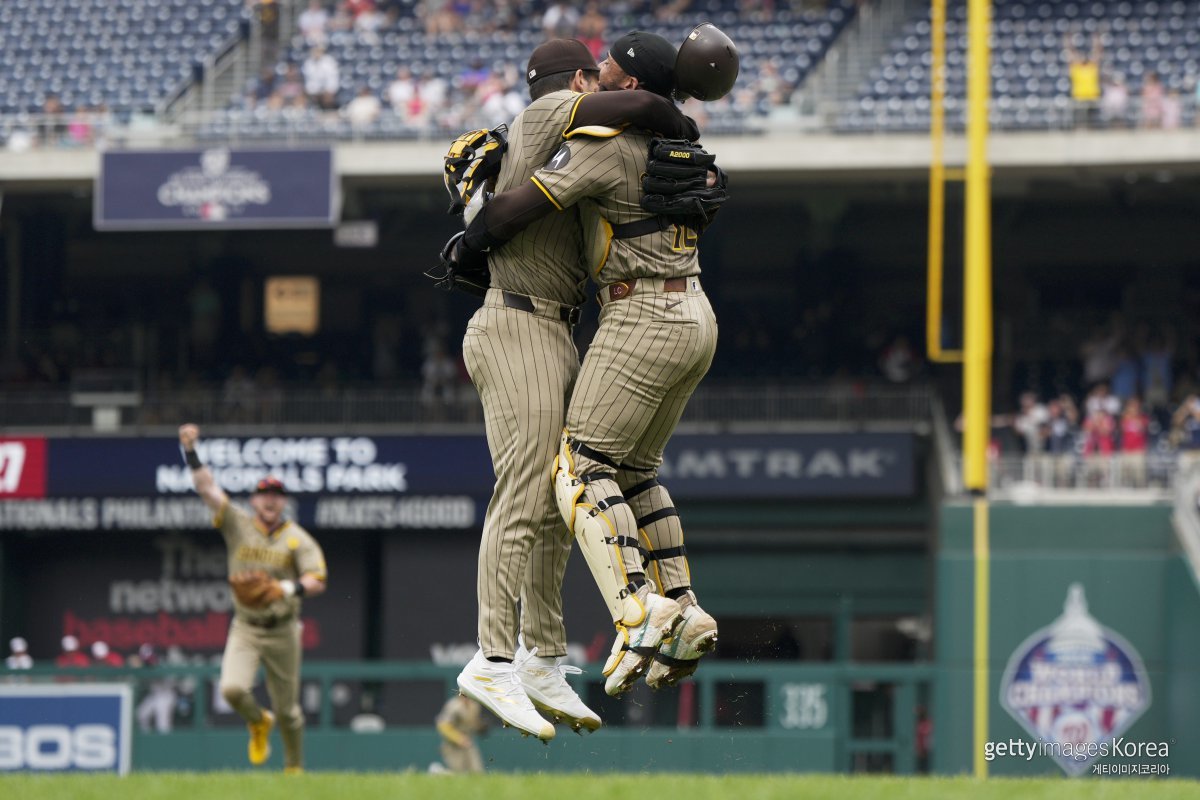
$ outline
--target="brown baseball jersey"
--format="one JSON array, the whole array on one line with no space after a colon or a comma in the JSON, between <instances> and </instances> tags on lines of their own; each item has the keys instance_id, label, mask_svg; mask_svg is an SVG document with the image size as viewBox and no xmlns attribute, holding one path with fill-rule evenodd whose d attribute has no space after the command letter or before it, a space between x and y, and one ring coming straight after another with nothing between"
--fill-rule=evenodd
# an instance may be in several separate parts
<instances>
[{"instance_id":1,"label":"brown baseball jersey","mask_svg":"<svg viewBox=\"0 0 1200 800\"><path fill-rule=\"evenodd\" d=\"M558 209L566 210L578 203L585 240L585 259L589 272L599 285L604 285L635 277L666 278L699 275L696 231L675 224L663 231L622 239L612 238L613 226L644 219L649 215L640 207L641 177L646 168L650 136L642 132L628 131L618 135L614 129L611 136L576 134L557 151L549 163L535 173L532 179Z\"/></svg>"},{"instance_id":2,"label":"brown baseball jersey","mask_svg":"<svg viewBox=\"0 0 1200 800\"><path fill-rule=\"evenodd\" d=\"M278 579L297 580L302 574L312 574L324 580L326 576L326 565L322 550L314 538L303 528L291 521L285 522L273 532L266 532L251 514L227 502L214 519L214 526L220 530L226 542L230 575L255 570L261 570ZM234 599L235 611L238 616L253 620L268 618L279 619L298 616L301 600L295 596L276 600L266 608L254 609L242 605Z\"/></svg>"},{"instance_id":3,"label":"brown baseball jersey","mask_svg":"<svg viewBox=\"0 0 1200 800\"><path fill-rule=\"evenodd\" d=\"M581 234L577 212L543 217L512 239L488 254L492 287L574 306L583 302L586 277L581 258ZM507 149L497 181L497 192L518 186L529 180L537 169L547 162L561 143L563 134L584 94L561 90L546 95L532 102L515 120L510 130Z\"/></svg>"}]
</instances>

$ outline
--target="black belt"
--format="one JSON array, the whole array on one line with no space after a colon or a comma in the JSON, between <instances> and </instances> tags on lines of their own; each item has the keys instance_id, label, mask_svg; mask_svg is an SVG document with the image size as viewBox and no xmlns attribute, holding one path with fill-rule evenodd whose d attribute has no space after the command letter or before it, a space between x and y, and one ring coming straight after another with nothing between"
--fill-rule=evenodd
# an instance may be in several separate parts
<instances>
[{"instance_id":1,"label":"black belt","mask_svg":"<svg viewBox=\"0 0 1200 800\"><path fill-rule=\"evenodd\" d=\"M294 621L294 614L282 617L273 616L260 619L255 619L243 617L242 621L251 626L263 629L272 629L281 625Z\"/></svg>"},{"instance_id":2,"label":"black belt","mask_svg":"<svg viewBox=\"0 0 1200 800\"><path fill-rule=\"evenodd\" d=\"M530 297L507 291L502 291L503 300L506 307L530 313L536 313L534 302ZM578 324L581 314L581 307L559 305L559 319L571 326Z\"/></svg>"}]
</instances>

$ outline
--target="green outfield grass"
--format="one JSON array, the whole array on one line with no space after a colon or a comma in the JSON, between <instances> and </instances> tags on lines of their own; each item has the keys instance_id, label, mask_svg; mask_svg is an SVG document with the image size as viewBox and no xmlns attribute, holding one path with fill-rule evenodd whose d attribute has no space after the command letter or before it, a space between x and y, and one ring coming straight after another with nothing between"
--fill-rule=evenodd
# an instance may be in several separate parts
<instances>
[{"instance_id":1,"label":"green outfield grass","mask_svg":"<svg viewBox=\"0 0 1200 800\"><path fill-rule=\"evenodd\" d=\"M107 776L12 776L0 778L0 797L27 800L106 800L119 797L140 800L239 800L246 797L255 800L400 800L408 798L519 800L615 800L619 798L653 797L665 800L792 800L799 798L842 800L940 800L947 798L978 800L1127 800L1131 798L1200 798L1200 782L1179 780L1069 779L991 779L981 782L966 778L918 778L815 776L714 776L651 774L614 777L609 775L535 775L435 776L420 774L311 773L295 776L270 773L141 773L122 778Z\"/></svg>"}]
</instances>

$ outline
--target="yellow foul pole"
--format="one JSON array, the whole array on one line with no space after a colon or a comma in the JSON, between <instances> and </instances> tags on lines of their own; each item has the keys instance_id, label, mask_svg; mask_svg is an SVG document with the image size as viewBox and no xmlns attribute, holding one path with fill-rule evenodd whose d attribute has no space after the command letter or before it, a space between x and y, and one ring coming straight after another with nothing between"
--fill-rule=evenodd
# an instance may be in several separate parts
<instances>
[{"instance_id":1,"label":"yellow foul pole","mask_svg":"<svg viewBox=\"0 0 1200 800\"><path fill-rule=\"evenodd\" d=\"M931 143L932 147L929 180L929 204L927 270L926 339L928 359L935 363L956 363L962 361L962 351L942 351L942 326L944 258L945 195L946 170L944 156L945 124L945 40L946 0L931 0L931 56L930 87Z\"/></svg>"},{"instance_id":2,"label":"yellow foul pole","mask_svg":"<svg viewBox=\"0 0 1200 800\"><path fill-rule=\"evenodd\" d=\"M988 739L989 685L989 603L990 557L987 498L988 474L987 453L990 431L992 330L990 175L987 146L989 129L988 114L990 90L990 0L969 0L968 14L969 33L967 119L968 157L966 168L964 390L964 484L975 497L973 524L975 567L974 684L974 768L977 778L988 775L983 746Z\"/></svg>"}]
</instances>

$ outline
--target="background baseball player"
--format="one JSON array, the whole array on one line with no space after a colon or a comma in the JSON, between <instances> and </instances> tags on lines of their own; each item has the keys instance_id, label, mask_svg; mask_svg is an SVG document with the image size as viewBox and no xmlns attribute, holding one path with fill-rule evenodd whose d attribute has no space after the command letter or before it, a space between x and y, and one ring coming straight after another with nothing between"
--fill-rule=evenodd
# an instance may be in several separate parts
<instances>
[{"instance_id":1,"label":"background baseball player","mask_svg":"<svg viewBox=\"0 0 1200 800\"><path fill-rule=\"evenodd\" d=\"M179 439L198 494L215 514L214 525L221 531L227 547L230 581L234 596L234 616L224 652L219 683L221 695L246 722L250 732L248 754L251 764L263 765L270 755L269 733L278 722L284 746L284 763L286 771L300 771L303 760L302 746L304 717L298 701L301 655L300 598L319 595L326 589L326 565L321 547L307 531L283 517L287 492L281 480L270 476L259 481L250 499L253 516L233 505L196 452L200 429L189 423L179 428ZM260 708L251 693L260 662L265 669L267 687L274 713Z\"/></svg>"},{"instance_id":2,"label":"background baseball player","mask_svg":"<svg viewBox=\"0 0 1200 800\"><path fill-rule=\"evenodd\" d=\"M478 584L480 649L457 679L462 692L478 700L508 724L545 740L555 733L533 706L578 729L598 729L602 720L575 695L563 676L576 668L562 664L567 649L560 588L570 548L570 532L563 527L546 480L546 468L557 448L568 395L580 365L571 333L587 276L580 258L582 236L576 212L542 220L489 255L490 277L477 278L477 285L487 286L483 305L469 321L463 347L465 363L483 402L487 435L498 481L486 514L479 557ZM514 120L496 182L497 190L523 184L556 151L567 128L633 123L679 134L694 132L694 126L663 98L578 94L595 88L599 69L587 48L576 40L550 40L531 53L527 73L533 103ZM476 163L464 195L476 195L485 174ZM531 653L518 650L518 626ZM522 597L523 620L518 618L517 595Z\"/></svg>"},{"instance_id":3,"label":"background baseball player","mask_svg":"<svg viewBox=\"0 0 1200 800\"><path fill-rule=\"evenodd\" d=\"M690 204L690 217L646 216L642 176L657 173L648 160L650 136L632 130L624 135L592 129L562 147L530 183L494 199L473 222L452 256L494 246L552 208L562 210L580 201L587 259L601 288L602 317L568 407L566 435L556 465L555 487L559 509L574 532L618 628L618 638L605 669L607 693L617 695L629 688L655 657L651 686L668 685L694 670L697 659L716 644L716 622L699 608L692 591L678 512L656 477L665 446L689 398L710 365L716 346L716 320L699 284L696 242L720 202ZM636 31L618 40L601 68L601 86L608 89L645 89L669 97L675 89L676 49L660 36ZM689 74L688 93L712 100L730 89L737 70L737 55L727 37L708 24L691 32L691 59L708 63L716 77ZM656 157L669 166L654 191L672 193L704 186L711 157L699 150L680 145L656 150ZM645 541L663 597L653 593L645 581L638 536ZM719 197L723 200L723 174L717 169Z\"/></svg>"},{"instance_id":4,"label":"background baseball player","mask_svg":"<svg viewBox=\"0 0 1200 800\"><path fill-rule=\"evenodd\" d=\"M484 771L483 760L474 737L488 729L480 704L469 696L453 695L444 705L436 719L436 727L442 739L440 751L446 770L452 773L479 773Z\"/></svg>"}]
</instances>

